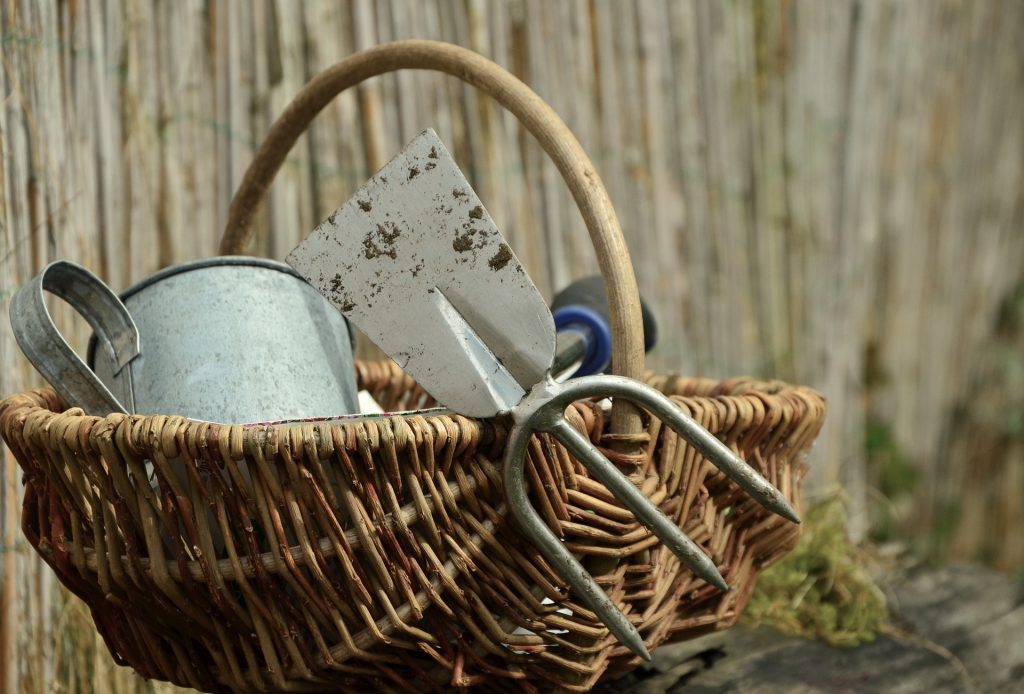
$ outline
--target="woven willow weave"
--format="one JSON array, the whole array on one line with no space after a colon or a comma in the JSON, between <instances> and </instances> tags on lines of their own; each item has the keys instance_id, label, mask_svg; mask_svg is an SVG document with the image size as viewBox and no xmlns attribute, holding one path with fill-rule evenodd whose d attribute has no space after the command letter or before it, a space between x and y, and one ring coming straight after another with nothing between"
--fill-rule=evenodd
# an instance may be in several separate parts
<instances>
[{"instance_id":1,"label":"woven willow weave","mask_svg":"<svg viewBox=\"0 0 1024 694\"><path fill-rule=\"evenodd\" d=\"M447 416L389 417L355 423L248 427L211 425L168 416L86 416L43 388L0 401L0 431L25 472L24 533L66 586L87 602L114 658L146 676L204 690L367 690L417 691L479 685L490 691L587 690L605 671L622 672L639 663L570 593L505 514L499 466L505 432L503 421ZM533 439L527 462L531 499L547 522L589 566L607 568L598 580L628 612L650 648L731 625L749 598L759 571L794 546L800 528L765 511L655 419L637 438L645 453L629 459L610 450L604 413L594 403L579 402L569 409L570 420L629 473L653 501L711 555L734 590L723 594L694 577L559 445L543 436ZM809 389L743 380L721 382L649 375L648 380L763 473L799 509L802 460L825 416L823 398ZM391 362L358 364L360 383L391 410L431 405L428 397ZM147 479L147 460L155 471L154 487Z\"/></svg>"}]
</instances>

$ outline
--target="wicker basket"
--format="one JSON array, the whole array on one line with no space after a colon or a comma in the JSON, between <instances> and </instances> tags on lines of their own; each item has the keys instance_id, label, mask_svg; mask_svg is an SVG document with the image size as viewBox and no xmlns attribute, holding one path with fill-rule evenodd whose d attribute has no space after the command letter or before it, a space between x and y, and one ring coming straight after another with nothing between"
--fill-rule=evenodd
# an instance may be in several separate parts
<instances>
[{"instance_id":1,"label":"wicker basket","mask_svg":"<svg viewBox=\"0 0 1024 694\"><path fill-rule=\"evenodd\" d=\"M43 388L0 401L0 432L25 472L24 533L66 586L87 602L114 658L145 676L205 690L325 691L348 687L419 691L474 686L492 690L589 689L605 671L623 672L639 663L575 598L506 514L499 468L507 422L412 414L352 422L248 427L194 422L177 416L86 416ZM609 414L592 402L578 402L567 412L571 422L629 474L649 497L712 557L733 590L725 594L698 580L554 440L535 436L525 462L532 501L548 524L586 564L639 628L648 648L729 626L746 604L760 570L795 545L799 528L765 511L657 421L617 406ZM293 141L333 94L369 76L404 67L445 70L483 89L512 110L553 156L574 193L591 231L611 293L618 371L638 377L642 361L633 275L602 185L566 128L523 84L473 53L443 44L407 41L357 54L312 81L274 126L236 196L222 251L238 251L251 233L252 213ZM799 509L803 458L824 421L824 401L815 391L774 382L693 380L647 373L645 378L752 464ZM428 395L391 362L358 363L359 382L389 411L432 405ZM171 464L184 466L187 480L171 473ZM157 486L147 480L147 463L156 470Z\"/></svg>"}]
</instances>

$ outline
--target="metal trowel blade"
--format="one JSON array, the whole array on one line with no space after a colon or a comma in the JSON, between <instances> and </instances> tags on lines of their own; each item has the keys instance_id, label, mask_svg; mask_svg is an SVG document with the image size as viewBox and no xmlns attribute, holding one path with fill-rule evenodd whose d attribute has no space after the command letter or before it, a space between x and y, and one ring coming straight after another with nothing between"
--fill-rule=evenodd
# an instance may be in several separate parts
<instances>
[{"instance_id":1,"label":"metal trowel blade","mask_svg":"<svg viewBox=\"0 0 1024 694\"><path fill-rule=\"evenodd\" d=\"M425 130L310 235L286 258L288 263L341 310L343 314L445 406L468 416L486 417L511 410L531 387L542 380L551 366L555 347L555 329L548 307L450 155L433 130Z\"/></svg>"}]
</instances>

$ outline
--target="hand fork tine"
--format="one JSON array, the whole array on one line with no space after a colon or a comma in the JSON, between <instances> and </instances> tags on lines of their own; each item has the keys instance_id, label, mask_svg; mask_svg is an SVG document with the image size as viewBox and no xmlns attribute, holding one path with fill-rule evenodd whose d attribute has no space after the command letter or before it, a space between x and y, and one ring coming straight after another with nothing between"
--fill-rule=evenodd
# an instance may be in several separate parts
<instances>
[{"instance_id":1,"label":"hand fork tine","mask_svg":"<svg viewBox=\"0 0 1024 694\"><path fill-rule=\"evenodd\" d=\"M549 379L533 389L511 413L515 422L508 441L504 461L505 491L511 510L527 536L582 599L602 620L617 639L635 653L648 660L650 656L637 629L542 520L527 498L524 475L524 458L530 436L536 431L549 432L558 440L688 567L698 576L725 591L729 588L709 557L666 516L617 468L588 440L566 422L563 411L573 400L601 396L622 397L643 407L659 418L766 508L794 522L799 522L798 516L780 492L709 432L654 388L630 379L614 376L591 376L559 384Z\"/></svg>"}]
</instances>

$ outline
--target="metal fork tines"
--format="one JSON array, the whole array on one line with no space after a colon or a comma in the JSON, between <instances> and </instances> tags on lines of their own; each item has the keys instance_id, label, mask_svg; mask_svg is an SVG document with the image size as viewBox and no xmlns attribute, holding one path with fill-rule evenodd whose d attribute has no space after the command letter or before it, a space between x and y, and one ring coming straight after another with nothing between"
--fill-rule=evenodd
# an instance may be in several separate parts
<instances>
[{"instance_id":1,"label":"metal fork tines","mask_svg":"<svg viewBox=\"0 0 1024 694\"><path fill-rule=\"evenodd\" d=\"M550 433L602 483L696 575L722 590L728 590L728 586L710 558L587 439L564 419L564 410L572 401L594 397L620 397L635 403L655 415L767 509L797 523L799 518L783 495L756 471L740 459L724 444L655 389L627 378L612 376L591 376L559 384L550 379L536 386L511 413L515 422L504 455L505 492L511 509L526 535L587 605L598 615L620 642L645 659L650 658L639 632L541 518L528 500L524 476L524 458L530 436L537 431Z\"/></svg>"}]
</instances>

